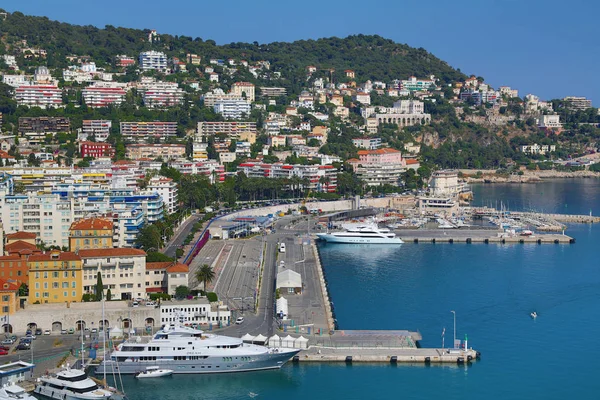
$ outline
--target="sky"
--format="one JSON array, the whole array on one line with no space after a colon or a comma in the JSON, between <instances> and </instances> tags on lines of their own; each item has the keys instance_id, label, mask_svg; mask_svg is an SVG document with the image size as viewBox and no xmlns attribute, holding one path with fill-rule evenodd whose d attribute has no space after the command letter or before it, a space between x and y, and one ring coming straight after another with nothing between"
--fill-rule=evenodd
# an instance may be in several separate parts
<instances>
[{"instance_id":1,"label":"sky","mask_svg":"<svg viewBox=\"0 0 600 400\"><path fill-rule=\"evenodd\" d=\"M529 93L548 99L569 96L584 96L590 98L596 107L600 106L600 79L595 70L600 63L600 25L597 21L600 10L600 3L592 0L430 0L426 2L401 0L385 1L330 0L324 1L307 0L301 1L230 0L226 2L214 1L180 0L172 3L158 0L104 0L100 2L75 0L4 0L0 6L10 12L16 11L80 25L113 26L155 29L159 32L214 40L219 44L234 42L255 42L264 43L336 36L343 37L353 34L376 34L413 47L421 47L465 73L483 77L492 87L507 86L518 89L521 97Z\"/></svg>"}]
</instances>

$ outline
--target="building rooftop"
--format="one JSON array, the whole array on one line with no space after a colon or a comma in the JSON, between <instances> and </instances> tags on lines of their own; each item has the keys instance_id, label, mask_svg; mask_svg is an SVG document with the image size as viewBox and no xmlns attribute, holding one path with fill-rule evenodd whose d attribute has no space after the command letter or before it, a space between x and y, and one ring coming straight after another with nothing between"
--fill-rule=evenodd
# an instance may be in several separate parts
<instances>
[{"instance_id":1,"label":"building rooftop","mask_svg":"<svg viewBox=\"0 0 600 400\"><path fill-rule=\"evenodd\" d=\"M93 218L88 218L79 220L72 223L69 230L113 230L113 222L107 219L101 218L91 217Z\"/></svg>"},{"instance_id":2,"label":"building rooftop","mask_svg":"<svg viewBox=\"0 0 600 400\"><path fill-rule=\"evenodd\" d=\"M109 248L105 249L89 249L79 250L78 254L82 258L95 258L116 257L139 256L146 256L146 252L144 250L131 248Z\"/></svg>"},{"instance_id":3,"label":"building rooftop","mask_svg":"<svg viewBox=\"0 0 600 400\"><path fill-rule=\"evenodd\" d=\"M31 239L35 240L37 237L36 233L31 232L19 231L11 234L7 234L6 237L7 240L22 240Z\"/></svg>"},{"instance_id":4,"label":"building rooftop","mask_svg":"<svg viewBox=\"0 0 600 400\"><path fill-rule=\"evenodd\" d=\"M30 255L28 260L29 262L52 261L81 261L81 257L77 254L73 252L67 252L52 251L39 254L34 254Z\"/></svg>"}]
</instances>

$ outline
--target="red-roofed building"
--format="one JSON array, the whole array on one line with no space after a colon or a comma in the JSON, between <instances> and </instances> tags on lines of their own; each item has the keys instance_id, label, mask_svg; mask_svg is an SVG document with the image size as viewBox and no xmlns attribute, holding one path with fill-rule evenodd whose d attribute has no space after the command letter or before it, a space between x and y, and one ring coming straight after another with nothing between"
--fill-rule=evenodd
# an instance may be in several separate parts
<instances>
[{"instance_id":1,"label":"red-roofed building","mask_svg":"<svg viewBox=\"0 0 600 400\"><path fill-rule=\"evenodd\" d=\"M21 283L29 284L28 277L28 268L26 256L20 256L16 254L11 255L0 256L0 279L3 279L18 282L18 285L23 284Z\"/></svg>"},{"instance_id":2,"label":"red-roofed building","mask_svg":"<svg viewBox=\"0 0 600 400\"><path fill-rule=\"evenodd\" d=\"M71 251L74 251L86 249L96 249L113 248L113 223L110 219L92 217L73 222L69 229L69 247Z\"/></svg>"},{"instance_id":3,"label":"red-roofed building","mask_svg":"<svg viewBox=\"0 0 600 400\"><path fill-rule=\"evenodd\" d=\"M32 304L36 302L43 303L61 303L78 302L82 300L82 259L78 254L71 252L61 252L57 250L53 250L48 252L30 255L27 262L29 269L29 296L28 301Z\"/></svg>"},{"instance_id":4,"label":"red-roofed building","mask_svg":"<svg viewBox=\"0 0 600 400\"><path fill-rule=\"evenodd\" d=\"M146 272L145 285L147 293L167 293L174 296L177 286L187 286L188 284L189 267L187 265L175 262L154 262L146 264Z\"/></svg>"},{"instance_id":5,"label":"red-roofed building","mask_svg":"<svg viewBox=\"0 0 600 400\"><path fill-rule=\"evenodd\" d=\"M400 151L395 149L389 148L380 148L382 149L370 150L362 150L358 151L359 158L362 165L385 164L403 164L403 160Z\"/></svg>"},{"instance_id":6,"label":"red-roofed building","mask_svg":"<svg viewBox=\"0 0 600 400\"><path fill-rule=\"evenodd\" d=\"M308 187L310 190L320 192L335 192L337 188L337 169L331 165L320 166L318 165L292 165L279 163L273 164L266 164L247 162L238 165L238 172L242 172L249 177L283 178L290 179L294 177L298 177L302 180L306 179L305 183L299 185Z\"/></svg>"}]
</instances>

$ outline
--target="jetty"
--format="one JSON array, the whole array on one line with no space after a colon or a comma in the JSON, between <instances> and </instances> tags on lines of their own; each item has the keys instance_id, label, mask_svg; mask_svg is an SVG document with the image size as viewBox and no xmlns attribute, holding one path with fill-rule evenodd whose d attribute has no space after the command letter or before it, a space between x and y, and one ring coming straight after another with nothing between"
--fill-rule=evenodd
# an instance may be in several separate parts
<instances>
[{"instance_id":1,"label":"jetty","mask_svg":"<svg viewBox=\"0 0 600 400\"><path fill-rule=\"evenodd\" d=\"M396 231L397 235L405 242L420 243L463 243L508 244L571 244L575 243L575 239L567 235L561 234L541 234L523 235L500 232L498 230L456 229L405 229Z\"/></svg>"},{"instance_id":2,"label":"jetty","mask_svg":"<svg viewBox=\"0 0 600 400\"><path fill-rule=\"evenodd\" d=\"M409 349L387 348L331 348L312 346L308 349L304 350L293 358L293 362L330 362L361 363L420 363L424 364L435 363L447 363L460 364L472 362L480 358L482 354L472 349L448 349L422 348Z\"/></svg>"}]
</instances>

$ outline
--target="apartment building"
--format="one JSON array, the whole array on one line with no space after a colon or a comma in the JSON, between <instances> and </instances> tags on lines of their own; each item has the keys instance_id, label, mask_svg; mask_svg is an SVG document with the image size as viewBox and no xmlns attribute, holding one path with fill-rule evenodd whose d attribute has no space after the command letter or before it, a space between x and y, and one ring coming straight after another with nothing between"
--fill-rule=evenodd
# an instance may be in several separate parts
<instances>
[{"instance_id":1,"label":"apartment building","mask_svg":"<svg viewBox=\"0 0 600 400\"><path fill-rule=\"evenodd\" d=\"M277 97L284 96L287 94L287 90L285 88L279 87L260 87L260 91L262 96L265 97Z\"/></svg>"},{"instance_id":2,"label":"apartment building","mask_svg":"<svg viewBox=\"0 0 600 400\"><path fill-rule=\"evenodd\" d=\"M435 81L433 77L430 77L430 79L418 79L414 76L410 76L407 80L400 81L400 90L407 90L411 92L418 91L423 91L432 90L437 87Z\"/></svg>"},{"instance_id":3,"label":"apartment building","mask_svg":"<svg viewBox=\"0 0 600 400\"><path fill-rule=\"evenodd\" d=\"M88 107L95 108L107 107L112 105L119 106L125 100L126 90L120 87L104 87L95 85L82 89L82 96L85 103Z\"/></svg>"},{"instance_id":4,"label":"apartment building","mask_svg":"<svg viewBox=\"0 0 600 400\"><path fill-rule=\"evenodd\" d=\"M113 248L113 222L109 219L92 217L78 220L72 223L69 229L69 249L76 252L80 250L89 249Z\"/></svg>"},{"instance_id":5,"label":"apartment building","mask_svg":"<svg viewBox=\"0 0 600 400\"><path fill-rule=\"evenodd\" d=\"M212 92L208 92L202 96L203 102L203 106L213 108L216 104L222 101L227 100L243 101L244 100L241 96L237 96L230 93L226 93L220 89L216 89Z\"/></svg>"},{"instance_id":6,"label":"apartment building","mask_svg":"<svg viewBox=\"0 0 600 400\"><path fill-rule=\"evenodd\" d=\"M331 165L292 165L279 163L273 164L267 164L249 162L240 164L237 168L238 172L242 172L247 176L251 178L258 177L291 179L295 177L302 179L306 178L308 180L307 187L313 191L324 192L335 192L337 187L337 176L338 170Z\"/></svg>"},{"instance_id":7,"label":"apartment building","mask_svg":"<svg viewBox=\"0 0 600 400\"><path fill-rule=\"evenodd\" d=\"M250 102L255 102L255 88L254 84L247 82L235 82L231 87L231 94L235 96L240 97L249 101Z\"/></svg>"},{"instance_id":8,"label":"apartment building","mask_svg":"<svg viewBox=\"0 0 600 400\"><path fill-rule=\"evenodd\" d=\"M167 58L165 53L154 51L148 51L144 52L140 52L138 60L140 69L143 71L153 70L157 70L163 72L167 72Z\"/></svg>"},{"instance_id":9,"label":"apartment building","mask_svg":"<svg viewBox=\"0 0 600 400\"><path fill-rule=\"evenodd\" d=\"M164 160L168 160L178 158L185 158L186 152L185 145L173 144L131 144L126 147L126 155L128 159L137 160L146 158L149 159L154 159L161 158Z\"/></svg>"},{"instance_id":10,"label":"apartment building","mask_svg":"<svg viewBox=\"0 0 600 400\"><path fill-rule=\"evenodd\" d=\"M360 138L352 139L353 145L359 148L370 150L375 150L381 147L382 142L381 138L371 137L364 137Z\"/></svg>"},{"instance_id":11,"label":"apartment building","mask_svg":"<svg viewBox=\"0 0 600 400\"><path fill-rule=\"evenodd\" d=\"M102 142L97 143L97 142L84 141L80 143L80 154L82 158L88 157L95 158L110 157L110 158L114 157L115 153L115 149L110 143Z\"/></svg>"},{"instance_id":12,"label":"apartment building","mask_svg":"<svg viewBox=\"0 0 600 400\"><path fill-rule=\"evenodd\" d=\"M105 142L108 138L111 132L112 124L112 120L82 120L82 133L79 138L82 140L89 140L97 142Z\"/></svg>"},{"instance_id":13,"label":"apartment building","mask_svg":"<svg viewBox=\"0 0 600 400\"><path fill-rule=\"evenodd\" d=\"M224 99L217 102L214 107L214 112L222 115L226 119L239 119L247 117L250 115L251 107L249 101L245 100Z\"/></svg>"},{"instance_id":14,"label":"apartment building","mask_svg":"<svg viewBox=\"0 0 600 400\"><path fill-rule=\"evenodd\" d=\"M178 194L177 184L170 178L159 176L155 176L148 181L147 189L154 192L158 193L162 197L165 208L166 213L171 214L175 213L177 210L177 192Z\"/></svg>"},{"instance_id":15,"label":"apartment building","mask_svg":"<svg viewBox=\"0 0 600 400\"><path fill-rule=\"evenodd\" d=\"M59 117L19 117L19 123L18 130L20 134L25 135L31 133L54 134L58 132L70 132L70 122L69 118Z\"/></svg>"},{"instance_id":16,"label":"apartment building","mask_svg":"<svg viewBox=\"0 0 600 400\"><path fill-rule=\"evenodd\" d=\"M196 135L193 138L192 157L193 161L201 161L208 160L208 143L203 141L202 136Z\"/></svg>"},{"instance_id":17,"label":"apartment building","mask_svg":"<svg viewBox=\"0 0 600 400\"><path fill-rule=\"evenodd\" d=\"M146 107L153 108L165 108L179 105L183 102L184 92L181 88L179 88L177 83L167 82L155 82L153 83L147 84L140 87L142 94L143 102Z\"/></svg>"},{"instance_id":18,"label":"apartment building","mask_svg":"<svg viewBox=\"0 0 600 400\"><path fill-rule=\"evenodd\" d=\"M217 180L221 182L225 180L225 170L223 165L219 164L219 162L215 160L198 161L178 160L169 161L169 166L174 168L184 174L195 174L207 176L211 183L215 183Z\"/></svg>"},{"instance_id":19,"label":"apartment building","mask_svg":"<svg viewBox=\"0 0 600 400\"><path fill-rule=\"evenodd\" d=\"M30 255L28 259L29 273L29 295L28 302L32 304L36 302L41 303L65 303L82 301L82 260L80 256L72 252L63 252L55 250L39 254Z\"/></svg>"},{"instance_id":20,"label":"apartment building","mask_svg":"<svg viewBox=\"0 0 600 400\"><path fill-rule=\"evenodd\" d=\"M590 108L592 108L592 101L584 97L567 96L563 100L565 103L566 107L572 110L584 110Z\"/></svg>"},{"instance_id":21,"label":"apartment building","mask_svg":"<svg viewBox=\"0 0 600 400\"><path fill-rule=\"evenodd\" d=\"M146 294L145 287L146 252L140 249L126 248L111 248L109 249L99 249L79 250L79 256L81 257L83 274L82 285L83 293L96 294L97 273L101 274L105 297L110 288L112 298L115 299L127 300L135 298L144 298Z\"/></svg>"},{"instance_id":22,"label":"apartment building","mask_svg":"<svg viewBox=\"0 0 600 400\"><path fill-rule=\"evenodd\" d=\"M164 122L160 121L146 122L124 122L120 122L120 129L124 140L134 142L144 142L148 139L152 138L164 141L170 137L175 137L177 134L177 122Z\"/></svg>"},{"instance_id":23,"label":"apartment building","mask_svg":"<svg viewBox=\"0 0 600 400\"><path fill-rule=\"evenodd\" d=\"M61 247L69 245L68 231L73 219L73 211L71 201L63 200L56 194L30 194L7 195L4 191L0 191L0 214L6 233L12 233L20 231L34 232L38 239L48 245L56 245Z\"/></svg>"},{"instance_id":24,"label":"apartment building","mask_svg":"<svg viewBox=\"0 0 600 400\"><path fill-rule=\"evenodd\" d=\"M403 160L400 151L395 149L389 148L381 148L383 149L369 150L362 150L358 151L359 160L362 165L383 164L403 164Z\"/></svg>"},{"instance_id":25,"label":"apartment building","mask_svg":"<svg viewBox=\"0 0 600 400\"><path fill-rule=\"evenodd\" d=\"M60 89L55 85L23 85L25 86L20 86L15 89L15 99L18 105L20 105L31 107L39 107L43 109L50 107L62 107L62 89Z\"/></svg>"},{"instance_id":26,"label":"apartment building","mask_svg":"<svg viewBox=\"0 0 600 400\"><path fill-rule=\"evenodd\" d=\"M189 267L187 265L175 262L152 262L146 263L145 280L146 293L166 293L174 296L177 286L188 286Z\"/></svg>"},{"instance_id":27,"label":"apartment building","mask_svg":"<svg viewBox=\"0 0 600 400\"><path fill-rule=\"evenodd\" d=\"M27 255L20 255L14 253L10 255L0 255L0 280L7 280L11 282L15 282L19 287L22 283L29 284L28 277L29 271L27 263Z\"/></svg>"}]
</instances>

